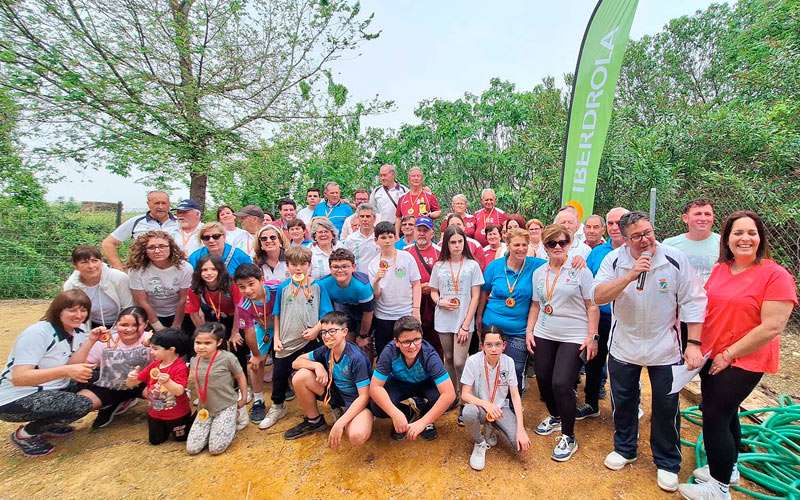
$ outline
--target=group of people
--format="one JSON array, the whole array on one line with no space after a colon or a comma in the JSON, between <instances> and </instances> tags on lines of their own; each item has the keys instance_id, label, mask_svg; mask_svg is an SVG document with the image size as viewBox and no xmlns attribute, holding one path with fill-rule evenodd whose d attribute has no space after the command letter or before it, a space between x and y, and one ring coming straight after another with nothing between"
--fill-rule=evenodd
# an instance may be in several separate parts
<instances>
[{"instance_id":1,"label":"group of people","mask_svg":"<svg viewBox=\"0 0 800 500\"><path fill-rule=\"evenodd\" d=\"M542 436L559 433L551 458L567 462L578 450L576 421L598 417L607 377L612 398L613 447L603 464L616 471L637 459L642 368L647 369L652 390L650 443L660 488L691 498L729 498L728 487L739 479L736 462L741 437L736 410L764 374L778 370L779 337L797 301L794 278L772 259L762 218L742 210L726 216L717 235L712 201L701 199L687 203L682 216L688 232L658 243L649 215L619 207L581 222L573 206L562 207L549 224L502 211L491 188L481 192L481 208L470 215L466 197L456 194L446 215L417 167L410 168L407 187L397 182L394 165L381 166L379 187L354 192L352 206L334 181L306 193L307 206L299 210L294 199L279 200L276 219L257 206L217 208L216 221L203 223L199 205L184 199L171 210L167 193L150 192L147 214L127 220L96 247L79 245L71 255L75 270L40 321L21 332L0 375L0 420L23 423L10 438L28 456L46 455L54 449L48 438L71 433L70 423L96 410L93 428L102 428L142 398L148 401L149 442L186 441L187 453L223 453L249 421L266 430L287 416L287 402L296 398L304 419L283 433L289 440L327 429L329 445L335 449L345 440L358 447L370 438L375 417L391 419L391 439L436 439L436 422L451 409L474 443L469 465L482 471L487 451L501 440L519 453L531 446L521 407L530 363L546 413L533 431ZM694 471L696 484L678 484L681 461L678 395L671 390L673 365L700 370L703 399L703 431L709 466ZM583 404L576 397L580 371L585 371ZM132 240L125 264L117 252L124 241ZM264 397L264 380L272 380L269 408ZM334 418L329 428L319 402Z\"/></svg>"}]
</instances>

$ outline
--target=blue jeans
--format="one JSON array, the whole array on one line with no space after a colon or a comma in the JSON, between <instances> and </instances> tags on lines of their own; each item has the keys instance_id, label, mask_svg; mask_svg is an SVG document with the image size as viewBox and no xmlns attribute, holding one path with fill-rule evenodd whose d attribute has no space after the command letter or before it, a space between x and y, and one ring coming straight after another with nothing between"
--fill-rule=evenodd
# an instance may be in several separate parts
<instances>
[{"instance_id":1,"label":"blue jeans","mask_svg":"<svg viewBox=\"0 0 800 500\"><path fill-rule=\"evenodd\" d=\"M526 345L526 338L524 334L522 335L508 335L506 338L506 347L504 353L510 357L511 357L514 362L519 391L522 392L525 386L525 376L524 371L528 356L528 353Z\"/></svg>"}]
</instances>

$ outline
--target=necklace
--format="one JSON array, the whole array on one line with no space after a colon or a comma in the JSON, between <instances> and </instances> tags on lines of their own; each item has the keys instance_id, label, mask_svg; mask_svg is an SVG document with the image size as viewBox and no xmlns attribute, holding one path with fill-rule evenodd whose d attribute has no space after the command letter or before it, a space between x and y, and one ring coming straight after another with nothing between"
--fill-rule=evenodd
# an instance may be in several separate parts
<instances>
[{"instance_id":1,"label":"necklace","mask_svg":"<svg viewBox=\"0 0 800 500\"><path fill-rule=\"evenodd\" d=\"M195 378L199 401L203 407L198 412L197 416L202 422L209 418L209 411L204 407L207 400L209 377L213 364L219 352L217 349L212 356L209 362L205 373L204 384L203 386L200 385L199 376L199 357L195 371Z\"/></svg>"},{"instance_id":2,"label":"necklace","mask_svg":"<svg viewBox=\"0 0 800 500\"><path fill-rule=\"evenodd\" d=\"M499 385L500 366L500 362L499 358L496 368L493 386L490 389L489 380L489 365L484 354L484 364L485 380L487 388L487 392L490 394L489 401L492 403L494 403L495 396ZM487 414L486 420L490 422L495 420L494 419Z\"/></svg>"},{"instance_id":3,"label":"necklace","mask_svg":"<svg viewBox=\"0 0 800 500\"><path fill-rule=\"evenodd\" d=\"M514 291L518 282L522 275L523 271L525 267L525 261L523 261L522 265L515 280L512 285L508 278L508 274L507 270L511 268L508 266L508 262L506 259L506 269L505 277L509 293L509 297L505 301L505 305L510 308L512 308L515 306L516 302L513 296Z\"/></svg>"},{"instance_id":4,"label":"necklace","mask_svg":"<svg viewBox=\"0 0 800 500\"><path fill-rule=\"evenodd\" d=\"M555 291L559 277L561 273L562 267L559 267L558 271L555 275L554 279L551 287L549 280L550 272L551 270L549 264L548 266L545 278L545 282L546 304L544 308L545 314L552 315L553 313L553 308L551 304L553 295Z\"/></svg>"}]
</instances>

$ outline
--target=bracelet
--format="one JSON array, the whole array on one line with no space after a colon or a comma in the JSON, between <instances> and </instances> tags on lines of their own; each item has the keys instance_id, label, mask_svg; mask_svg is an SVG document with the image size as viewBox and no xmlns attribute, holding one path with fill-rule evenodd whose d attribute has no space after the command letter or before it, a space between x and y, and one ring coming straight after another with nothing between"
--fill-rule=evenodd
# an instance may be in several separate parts
<instances>
[{"instance_id":1,"label":"bracelet","mask_svg":"<svg viewBox=\"0 0 800 500\"><path fill-rule=\"evenodd\" d=\"M701 341L694 339L687 339L686 343L698 346L701 346Z\"/></svg>"},{"instance_id":2,"label":"bracelet","mask_svg":"<svg viewBox=\"0 0 800 500\"><path fill-rule=\"evenodd\" d=\"M469 333L469 330L468 329L463 327L462 325L460 328L460 330L466 331L465 332Z\"/></svg>"}]
</instances>

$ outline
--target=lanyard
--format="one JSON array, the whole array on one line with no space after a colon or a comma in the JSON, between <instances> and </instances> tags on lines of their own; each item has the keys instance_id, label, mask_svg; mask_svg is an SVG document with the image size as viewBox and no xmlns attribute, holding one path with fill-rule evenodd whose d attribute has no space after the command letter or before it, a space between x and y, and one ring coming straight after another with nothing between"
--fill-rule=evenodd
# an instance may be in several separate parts
<instances>
[{"instance_id":1,"label":"lanyard","mask_svg":"<svg viewBox=\"0 0 800 500\"><path fill-rule=\"evenodd\" d=\"M221 289L218 293L218 301L217 306L219 307L219 311L211 299L210 292L206 289L205 296L206 302L210 305L215 316L215 320L218 321L220 320L222 295Z\"/></svg>"},{"instance_id":2,"label":"lanyard","mask_svg":"<svg viewBox=\"0 0 800 500\"><path fill-rule=\"evenodd\" d=\"M330 209L326 211L326 213L325 217L329 219L330 219L330 216L335 209L337 207L340 205L341 201L336 204L332 206L328 205L330 206ZM328 204L328 203L326 200L326 204Z\"/></svg>"},{"instance_id":3,"label":"lanyard","mask_svg":"<svg viewBox=\"0 0 800 500\"><path fill-rule=\"evenodd\" d=\"M551 286L549 280L550 272L550 268L549 264L546 273L545 280L545 284L546 300L549 305L552 301L552 297L553 297L562 268L560 267L556 274Z\"/></svg>"},{"instance_id":4,"label":"lanyard","mask_svg":"<svg viewBox=\"0 0 800 500\"><path fill-rule=\"evenodd\" d=\"M267 316L268 318L267 311L268 297L269 296L265 295L263 307L263 321L257 306L254 301L251 301L252 306L255 310L255 314L258 320L262 320L262 326L267 330Z\"/></svg>"},{"instance_id":5,"label":"lanyard","mask_svg":"<svg viewBox=\"0 0 800 500\"><path fill-rule=\"evenodd\" d=\"M452 263L451 259L448 261L449 271L450 269L451 278L453 282L453 288L456 293L458 293L460 287L459 283L464 261L463 256L459 265L457 274L453 272Z\"/></svg>"},{"instance_id":6,"label":"lanyard","mask_svg":"<svg viewBox=\"0 0 800 500\"><path fill-rule=\"evenodd\" d=\"M490 388L489 381L489 365L484 356L484 364L485 380L487 388L487 392L489 392L490 396L489 401L494 404L495 397L499 384L500 366L500 362L499 358L496 368L493 387Z\"/></svg>"},{"instance_id":7,"label":"lanyard","mask_svg":"<svg viewBox=\"0 0 800 500\"><path fill-rule=\"evenodd\" d=\"M512 285L508 278L508 272L505 273L505 277L509 292L509 296L513 296L514 290L517 284L523 273L526 261L524 259L521 269L520 267L519 273L517 277ZM508 265L506 259L506 269L512 269Z\"/></svg>"},{"instance_id":8,"label":"lanyard","mask_svg":"<svg viewBox=\"0 0 800 500\"><path fill-rule=\"evenodd\" d=\"M330 405L331 393L331 388L333 381L333 372L335 363L333 350L331 349L329 352L328 375L329 380L326 388L326 392L323 401L323 405L328 406Z\"/></svg>"},{"instance_id":9,"label":"lanyard","mask_svg":"<svg viewBox=\"0 0 800 500\"><path fill-rule=\"evenodd\" d=\"M209 375L211 371L214 362L220 350L217 350L210 359L205 375L204 385L201 388L199 380L199 357L195 372L195 379L197 387L198 395L199 399L202 404L205 404L207 399L207 391L209 380Z\"/></svg>"}]
</instances>

